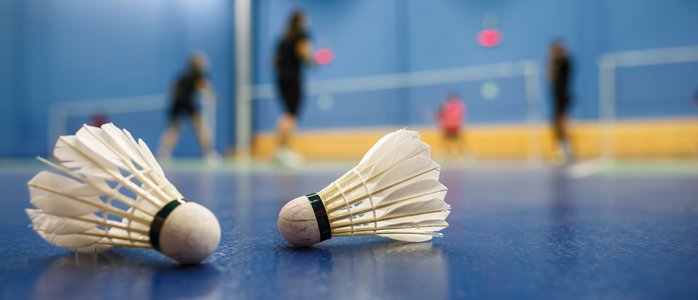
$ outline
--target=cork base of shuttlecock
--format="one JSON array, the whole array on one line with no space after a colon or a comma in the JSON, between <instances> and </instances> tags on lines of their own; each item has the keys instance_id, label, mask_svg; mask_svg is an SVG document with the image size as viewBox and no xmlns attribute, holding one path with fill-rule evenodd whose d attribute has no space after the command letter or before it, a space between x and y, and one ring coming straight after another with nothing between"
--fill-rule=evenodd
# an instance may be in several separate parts
<instances>
[{"instance_id":1,"label":"cork base of shuttlecock","mask_svg":"<svg viewBox=\"0 0 698 300\"><path fill-rule=\"evenodd\" d=\"M221 233L220 225L216 217L210 210L196 203L191 202L187 202L173 210L164 222L159 239L160 251L171 258L183 264L195 264L201 262L213 253L217 247L220 241Z\"/></svg>"},{"instance_id":2,"label":"cork base of shuttlecock","mask_svg":"<svg viewBox=\"0 0 698 300\"><path fill-rule=\"evenodd\" d=\"M285 205L279 213L278 222L279 231L284 238L291 244L298 247L305 247L313 245L321 241L321 236L316 217L310 202L306 196L302 196L292 200Z\"/></svg>"}]
</instances>

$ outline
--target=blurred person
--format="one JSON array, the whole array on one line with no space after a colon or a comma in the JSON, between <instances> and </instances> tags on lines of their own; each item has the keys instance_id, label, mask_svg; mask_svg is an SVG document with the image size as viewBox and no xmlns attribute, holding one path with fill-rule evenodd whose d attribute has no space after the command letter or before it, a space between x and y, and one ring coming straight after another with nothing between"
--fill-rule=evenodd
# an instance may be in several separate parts
<instances>
[{"instance_id":1,"label":"blurred person","mask_svg":"<svg viewBox=\"0 0 698 300\"><path fill-rule=\"evenodd\" d=\"M438 123L443 137L443 141L447 156L454 157L461 154L462 146L463 142L461 134L467 112L467 108L464 102L455 94L453 92L447 96L445 100L438 110Z\"/></svg>"},{"instance_id":2,"label":"blurred person","mask_svg":"<svg viewBox=\"0 0 698 300\"><path fill-rule=\"evenodd\" d=\"M110 123L109 118L106 113L102 110L100 109L90 116L90 125L96 127L100 127L105 124Z\"/></svg>"},{"instance_id":3,"label":"blurred person","mask_svg":"<svg viewBox=\"0 0 698 300\"><path fill-rule=\"evenodd\" d=\"M572 70L572 63L565 46L560 40L553 42L550 47L549 66L548 72L551 88L553 104L553 113L552 124L556 147L556 151L560 154L563 163L569 161L572 155L572 151L569 139L568 112L572 100L570 92L570 81Z\"/></svg>"},{"instance_id":4,"label":"blurred person","mask_svg":"<svg viewBox=\"0 0 698 300\"><path fill-rule=\"evenodd\" d=\"M296 167L302 163L302 157L290 149L290 144L302 103L303 96L302 81L302 64L312 65L312 45L306 29L306 18L303 12L296 9L291 15L284 34L277 47L274 59L274 64L276 72L276 82L277 88L280 93L284 112L279 118L277 124L277 136L278 146L275 158L287 166Z\"/></svg>"},{"instance_id":5,"label":"blurred person","mask_svg":"<svg viewBox=\"0 0 698 300\"><path fill-rule=\"evenodd\" d=\"M216 164L220 159L220 155L215 151L209 128L202 116L200 106L195 102L197 94L202 96L209 101L214 101L212 85L206 77L207 63L207 59L203 53L195 53L190 57L187 69L179 76L173 88L173 96L170 103L169 116L169 124L162 136L158 156L164 160L169 160L171 156L173 148L177 142L181 132L180 119L183 117L190 120L194 129L206 163L209 164Z\"/></svg>"}]
</instances>

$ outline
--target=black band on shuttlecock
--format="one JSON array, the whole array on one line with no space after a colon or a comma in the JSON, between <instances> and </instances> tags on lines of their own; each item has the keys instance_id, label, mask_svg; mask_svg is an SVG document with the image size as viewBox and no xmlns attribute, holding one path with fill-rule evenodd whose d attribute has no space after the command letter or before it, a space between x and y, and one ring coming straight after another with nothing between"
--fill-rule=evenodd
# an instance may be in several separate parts
<instances>
[{"instance_id":1,"label":"black band on shuttlecock","mask_svg":"<svg viewBox=\"0 0 698 300\"><path fill-rule=\"evenodd\" d=\"M319 228L321 240L326 240L331 238L331 229L329 219L324 205L319 195L312 193L305 196L309 199L309 200L313 209Z\"/></svg>"},{"instance_id":2,"label":"black band on shuttlecock","mask_svg":"<svg viewBox=\"0 0 698 300\"><path fill-rule=\"evenodd\" d=\"M183 199L178 199L170 202L163 207L158 212L155 216L151 224L151 227L149 232L150 242L153 248L160 251L159 241L160 233L166 219L176 207L177 207L187 202Z\"/></svg>"}]
</instances>

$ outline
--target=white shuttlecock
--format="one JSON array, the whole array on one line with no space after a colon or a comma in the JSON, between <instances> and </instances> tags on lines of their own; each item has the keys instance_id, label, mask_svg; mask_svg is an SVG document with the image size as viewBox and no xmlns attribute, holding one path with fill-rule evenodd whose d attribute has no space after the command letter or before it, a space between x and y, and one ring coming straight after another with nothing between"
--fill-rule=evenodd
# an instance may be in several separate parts
<instances>
[{"instance_id":1,"label":"white shuttlecock","mask_svg":"<svg viewBox=\"0 0 698 300\"><path fill-rule=\"evenodd\" d=\"M182 264L198 263L213 253L220 240L220 225L213 213L206 208L193 202L186 202L176 188L168 181L147 145L140 139L137 144L128 131L120 129L110 123L99 128L85 125L73 136L61 136L52 151L57 163L38 158L66 175L45 171L41 171L28 182L31 200L36 209L26 209L27 213L33 224L33 228L43 239L57 246L83 252L97 252L116 246L156 249Z\"/></svg>"},{"instance_id":2,"label":"white shuttlecock","mask_svg":"<svg viewBox=\"0 0 698 300\"><path fill-rule=\"evenodd\" d=\"M430 240L435 236L442 236L437 232L449 226L445 221L450 212L450 206L443 200L448 189L439 182L440 166L430 159L430 146L419 139L419 133L402 129L386 135L376 143L356 166L321 191L293 199L284 206L279 214L278 225L282 236L290 243L296 246L309 246L335 236L358 236L375 235L408 242L421 242Z\"/></svg>"}]
</instances>

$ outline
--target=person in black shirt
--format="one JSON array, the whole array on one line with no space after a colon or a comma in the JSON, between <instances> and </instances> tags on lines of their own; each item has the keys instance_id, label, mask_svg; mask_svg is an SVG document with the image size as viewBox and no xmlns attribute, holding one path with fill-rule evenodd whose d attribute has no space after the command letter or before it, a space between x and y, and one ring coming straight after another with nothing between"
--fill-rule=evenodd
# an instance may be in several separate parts
<instances>
[{"instance_id":1,"label":"person in black shirt","mask_svg":"<svg viewBox=\"0 0 698 300\"><path fill-rule=\"evenodd\" d=\"M196 103L196 96L201 94L205 98L215 100L210 82L208 80L205 73L207 66L206 57L200 53L196 53L190 59L187 70L179 76L173 88L173 96L170 104L169 115L169 125L162 137L159 149L159 157L164 160L168 160L171 156L172 150L179 138L180 134L180 120L182 117L187 118L191 121L196 133L202 152L207 163L211 164L218 161L220 157L215 151L207 123L203 120L198 103Z\"/></svg>"},{"instance_id":2,"label":"person in black shirt","mask_svg":"<svg viewBox=\"0 0 698 300\"><path fill-rule=\"evenodd\" d=\"M279 161L290 166L296 166L301 163L302 158L297 154L290 150L290 140L294 130L300 109L302 105L303 92L302 79L302 68L303 64L312 64L312 46L308 35L305 30L305 17L302 11L296 10L292 14L283 37L277 46L274 62L276 73L276 82L277 88L280 94L284 111L277 122L278 148L276 156Z\"/></svg>"},{"instance_id":3,"label":"person in black shirt","mask_svg":"<svg viewBox=\"0 0 698 300\"><path fill-rule=\"evenodd\" d=\"M550 50L549 74L553 103L553 116L552 123L554 135L558 148L557 150L563 155L563 161L567 161L571 156L571 152L569 140L569 133L567 121L568 119L568 111L571 104L570 81L572 70L572 64L564 44L558 40L552 43Z\"/></svg>"}]
</instances>

